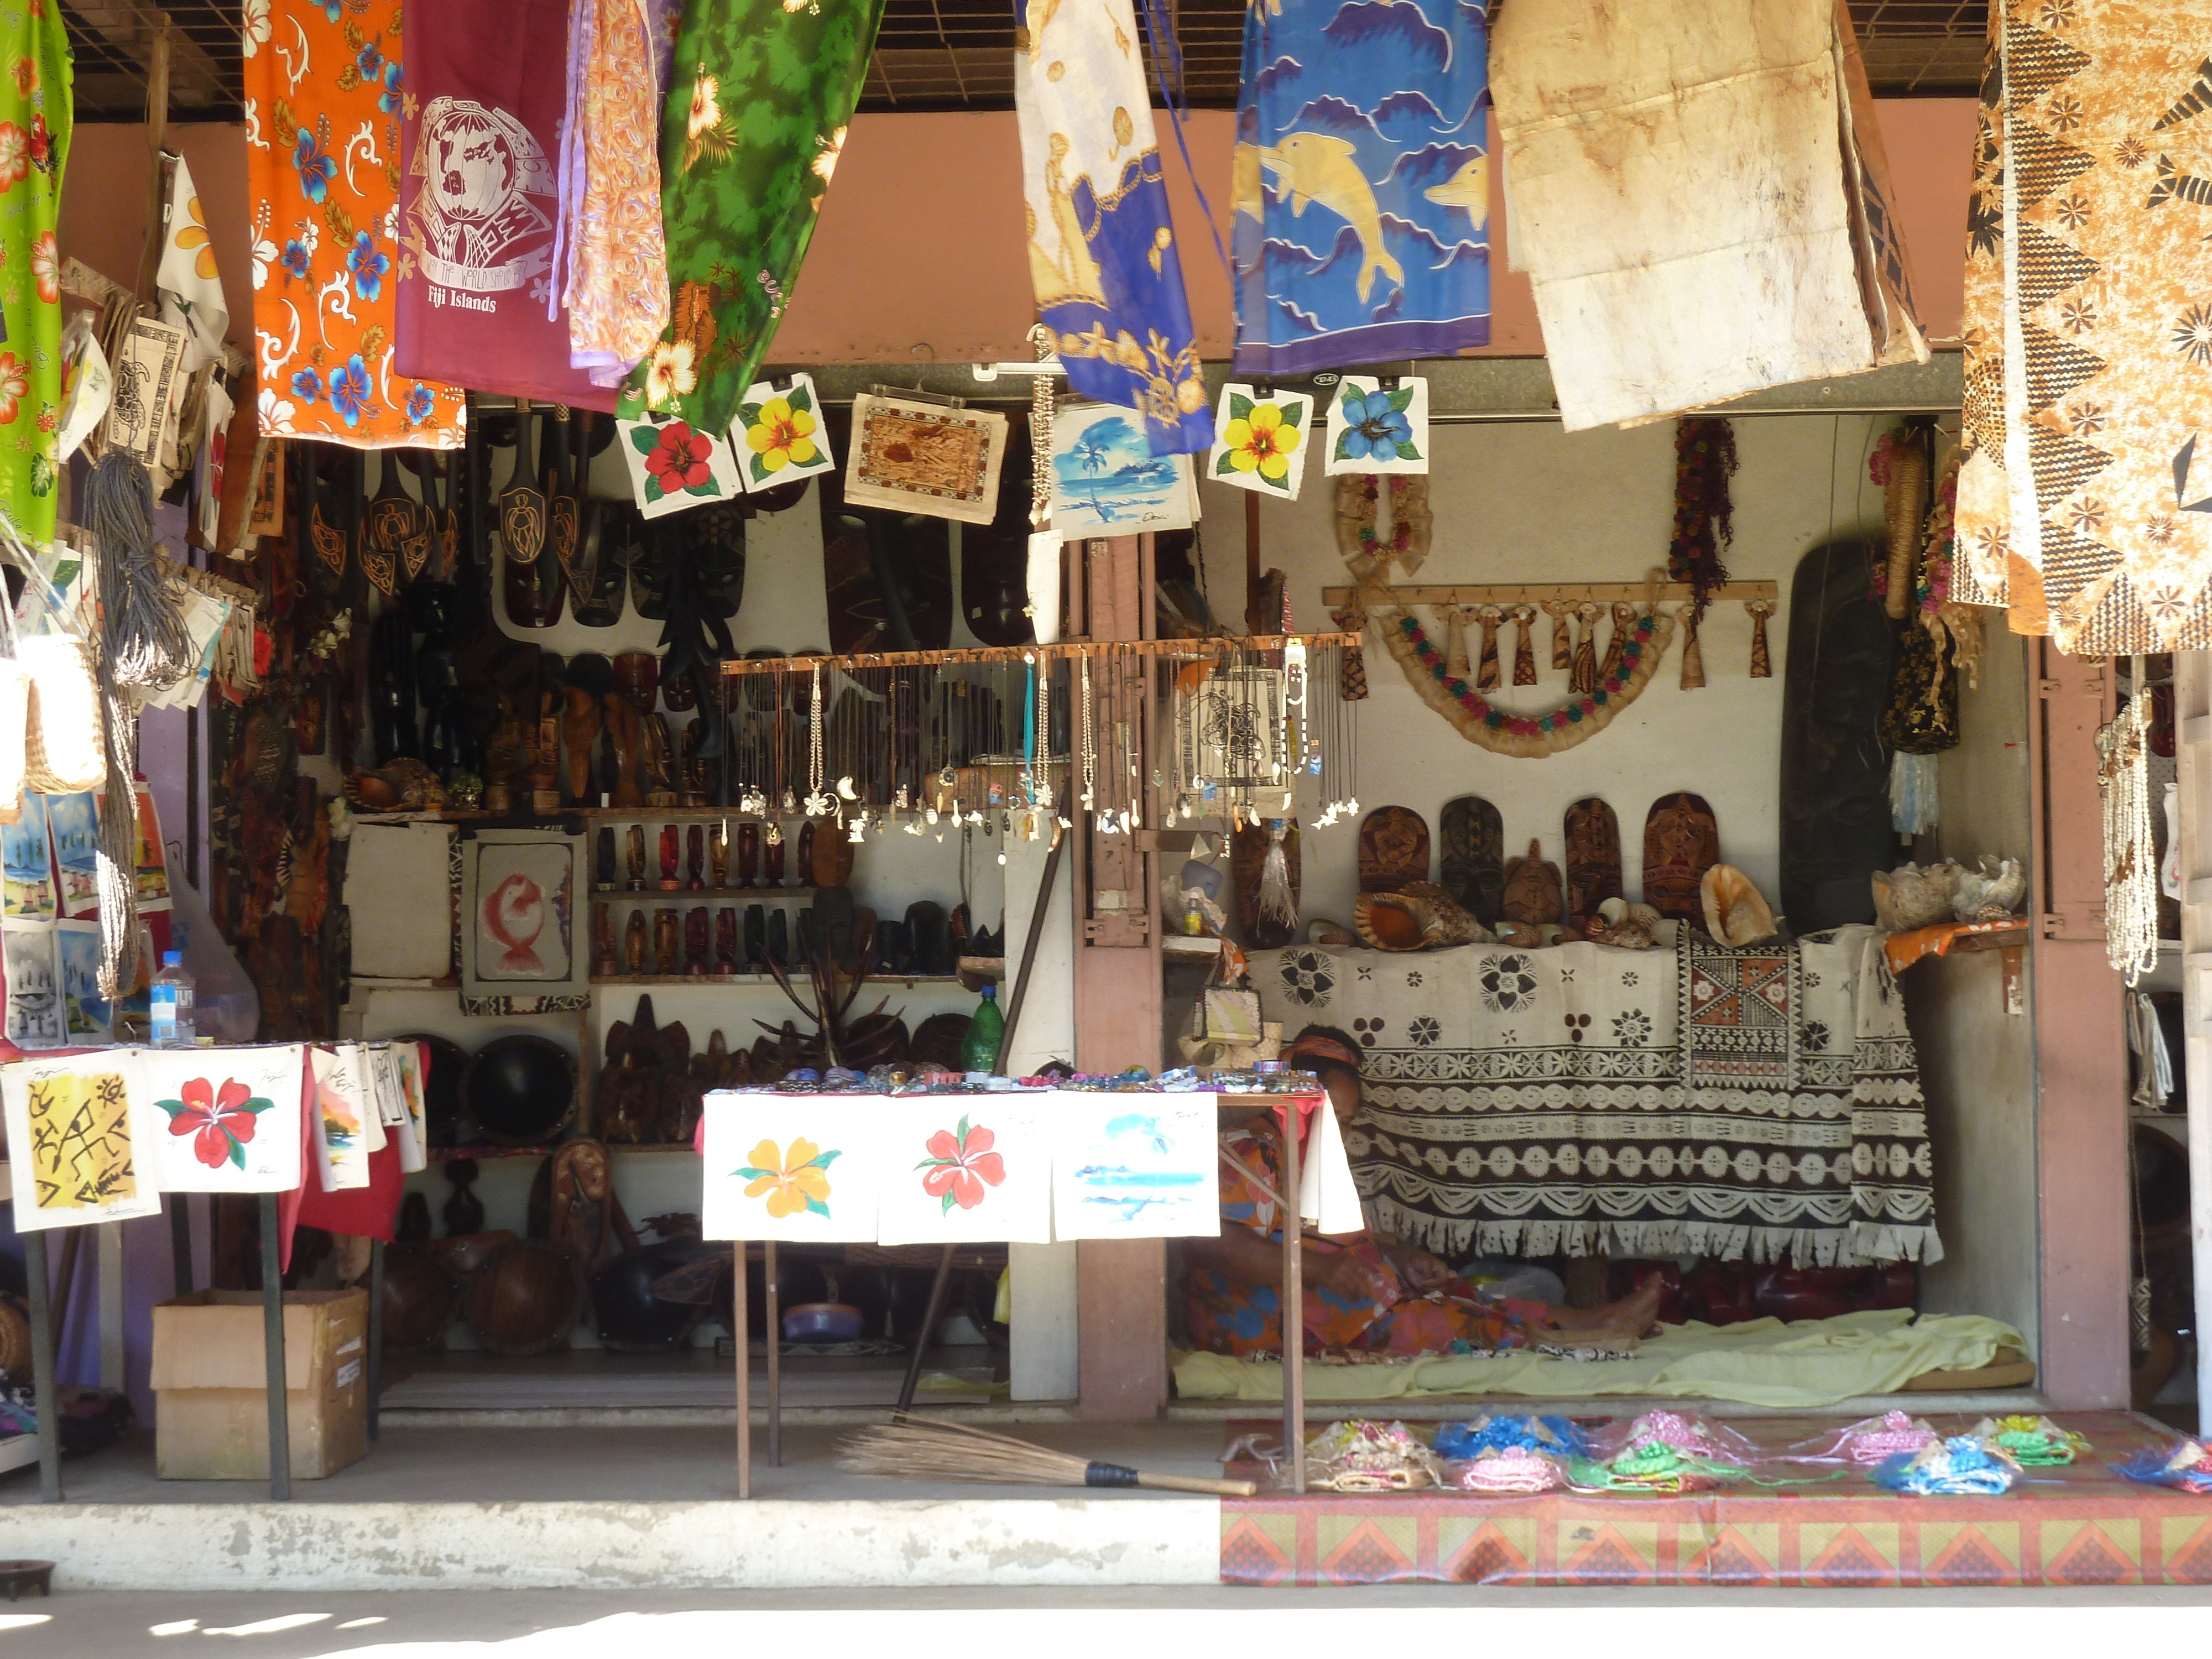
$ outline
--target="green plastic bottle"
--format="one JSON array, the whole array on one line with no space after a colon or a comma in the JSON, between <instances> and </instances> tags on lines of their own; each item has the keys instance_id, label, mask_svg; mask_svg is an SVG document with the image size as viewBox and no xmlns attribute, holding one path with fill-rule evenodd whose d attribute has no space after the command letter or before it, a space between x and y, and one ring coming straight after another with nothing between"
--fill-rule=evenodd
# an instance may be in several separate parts
<instances>
[{"instance_id":1,"label":"green plastic bottle","mask_svg":"<svg viewBox=\"0 0 2212 1659\"><path fill-rule=\"evenodd\" d=\"M989 1073L997 1071L999 1052L1005 1030L1005 1021L997 1004L997 986L987 983L981 988L981 1001L973 1017L963 1045L963 1065L967 1072Z\"/></svg>"}]
</instances>

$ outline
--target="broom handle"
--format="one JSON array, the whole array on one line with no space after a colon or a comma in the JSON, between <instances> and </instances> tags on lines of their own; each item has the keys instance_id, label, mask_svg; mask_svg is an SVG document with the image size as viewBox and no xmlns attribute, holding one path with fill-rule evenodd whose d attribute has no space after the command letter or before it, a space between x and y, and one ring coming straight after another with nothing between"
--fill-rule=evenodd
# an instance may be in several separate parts
<instances>
[{"instance_id":1,"label":"broom handle","mask_svg":"<svg viewBox=\"0 0 2212 1659\"><path fill-rule=\"evenodd\" d=\"M1250 1498L1256 1495L1256 1484L1250 1481L1138 1472L1136 1483L1139 1487L1229 1497Z\"/></svg>"}]
</instances>

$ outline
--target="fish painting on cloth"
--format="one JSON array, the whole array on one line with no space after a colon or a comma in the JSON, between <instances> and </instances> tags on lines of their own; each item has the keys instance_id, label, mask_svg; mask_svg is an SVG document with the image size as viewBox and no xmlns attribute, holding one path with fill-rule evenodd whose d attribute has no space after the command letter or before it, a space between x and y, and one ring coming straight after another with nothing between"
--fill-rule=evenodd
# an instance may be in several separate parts
<instances>
[{"instance_id":1,"label":"fish painting on cloth","mask_svg":"<svg viewBox=\"0 0 2212 1659\"><path fill-rule=\"evenodd\" d=\"M1154 128L1142 46L1129 0L1068 5L1059 0L1028 0L1017 30L1013 82L1022 153L1030 272L1037 309L1075 393L1136 411L1146 444L1154 454L1200 452L1214 436Z\"/></svg>"},{"instance_id":2,"label":"fish painting on cloth","mask_svg":"<svg viewBox=\"0 0 2212 1659\"><path fill-rule=\"evenodd\" d=\"M578 932L584 878L584 836L552 830L498 830L481 831L461 842L461 989L465 997L533 992L588 996L588 953Z\"/></svg>"},{"instance_id":3,"label":"fish painting on cloth","mask_svg":"<svg viewBox=\"0 0 2212 1659\"><path fill-rule=\"evenodd\" d=\"M407 376L592 410L612 410L616 394L571 364L569 316L550 301L558 196L556 172L569 10L564 0L438 0L410 11L400 183L397 370Z\"/></svg>"},{"instance_id":4,"label":"fish painting on cloth","mask_svg":"<svg viewBox=\"0 0 2212 1659\"><path fill-rule=\"evenodd\" d=\"M872 1243L877 1240L880 1185L889 1174L890 1103L866 1098L718 1091L706 1097L704 1114L702 1236L709 1239Z\"/></svg>"},{"instance_id":5,"label":"fish painting on cloth","mask_svg":"<svg viewBox=\"0 0 2212 1659\"><path fill-rule=\"evenodd\" d=\"M1212 481L1292 501L1297 496L1308 457L1306 425L1313 407L1310 397L1260 391L1252 386L1231 382L1224 385L1217 413L1217 435L1207 459L1206 477Z\"/></svg>"},{"instance_id":6,"label":"fish painting on cloth","mask_svg":"<svg viewBox=\"0 0 2212 1659\"><path fill-rule=\"evenodd\" d=\"M1002 1094L930 1096L894 1100L884 1110L888 1147L879 1197L878 1242L888 1245L983 1242L1045 1243L1050 1241L1053 1148L1042 1097Z\"/></svg>"},{"instance_id":7,"label":"fish painting on cloth","mask_svg":"<svg viewBox=\"0 0 2212 1659\"><path fill-rule=\"evenodd\" d=\"M289 1192L302 1181L301 1112L306 1049L298 1044L185 1050L153 1049L137 1051L141 1083L155 1110L166 1119L164 1132L156 1137L155 1169L162 1190L238 1193Z\"/></svg>"},{"instance_id":8,"label":"fish painting on cloth","mask_svg":"<svg viewBox=\"0 0 2212 1659\"><path fill-rule=\"evenodd\" d=\"M681 15L661 131L661 202L672 312L668 325L623 386L620 411L628 417L650 413L686 420L701 431L720 434L728 428L744 390L753 383L790 301L866 73L884 0L726 0L685 5Z\"/></svg>"},{"instance_id":9,"label":"fish painting on cloth","mask_svg":"<svg viewBox=\"0 0 2212 1659\"><path fill-rule=\"evenodd\" d=\"M265 435L313 437L364 449L398 446L453 449L462 444L465 410L459 387L402 374L396 364L397 284L408 253L398 242L404 108L415 92L403 73L401 0L254 0L245 8L241 41L259 430Z\"/></svg>"},{"instance_id":10,"label":"fish painting on cloth","mask_svg":"<svg viewBox=\"0 0 2212 1659\"><path fill-rule=\"evenodd\" d=\"M1468 0L1270 0L1246 9L1233 183L1237 334L1232 365L1239 374L1291 375L1402 358L1449 356L1489 342L1490 275L1486 8Z\"/></svg>"},{"instance_id":11,"label":"fish painting on cloth","mask_svg":"<svg viewBox=\"0 0 2212 1659\"><path fill-rule=\"evenodd\" d=\"M1429 403L1427 380L1415 375L1387 387L1375 377L1342 376L1328 405L1324 453L1326 474L1363 473L1425 474L1430 471Z\"/></svg>"},{"instance_id":12,"label":"fish painting on cloth","mask_svg":"<svg viewBox=\"0 0 2212 1659\"><path fill-rule=\"evenodd\" d=\"M131 1218L160 1213L160 1190L150 1162L161 1127L137 1079L133 1051L110 1049L75 1055L26 1060L0 1066L0 1110L5 1114L13 1203L9 1223L19 1232Z\"/></svg>"},{"instance_id":13,"label":"fish painting on cloth","mask_svg":"<svg viewBox=\"0 0 2212 1659\"><path fill-rule=\"evenodd\" d=\"M1213 1096L1137 1096L1105 1094L1062 1094L1052 1104L1057 1143L1054 1169L1054 1227L1057 1240L1218 1236L1219 1226L1216 1105Z\"/></svg>"}]
</instances>

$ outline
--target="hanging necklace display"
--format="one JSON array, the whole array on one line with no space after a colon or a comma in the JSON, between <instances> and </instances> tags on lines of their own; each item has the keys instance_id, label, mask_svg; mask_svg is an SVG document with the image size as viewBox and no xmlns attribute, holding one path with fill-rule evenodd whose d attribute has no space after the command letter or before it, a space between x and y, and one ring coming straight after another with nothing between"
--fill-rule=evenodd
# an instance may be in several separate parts
<instances>
[{"instance_id":1,"label":"hanging necklace display","mask_svg":"<svg viewBox=\"0 0 2212 1659\"><path fill-rule=\"evenodd\" d=\"M823 817L831 811L832 800L824 789L823 713L821 671L817 665L811 673L808 791L803 808L809 817Z\"/></svg>"},{"instance_id":2,"label":"hanging necklace display","mask_svg":"<svg viewBox=\"0 0 2212 1659\"><path fill-rule=\"evenodd\" d=\"M2145 683L2144 659L2139 653L2131 658L2130 694L2127 708L2098 732L2099 781L2103 811L2106 902L2105 911L2108 963L2133 987L2157 965L2158 876L2151 822L2148 738L2153 698Z\"/></svg>"}]
</instances>

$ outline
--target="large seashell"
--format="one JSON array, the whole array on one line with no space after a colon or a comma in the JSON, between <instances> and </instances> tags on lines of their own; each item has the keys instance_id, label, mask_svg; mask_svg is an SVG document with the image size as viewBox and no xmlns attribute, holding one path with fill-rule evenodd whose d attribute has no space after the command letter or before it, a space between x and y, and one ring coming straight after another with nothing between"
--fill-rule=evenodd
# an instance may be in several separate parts
<instances>
[{"instance_id":1,"label":"large seashell","mask_svg":"<svg viewBox=\"0 0 2212 1659\"><path fill-rule=\"evenodd\" d=\"M1954 906L1957 879L1963 872L1954 863L1924 868L1908 863L1887 872L1875 872L1871 878L1873 900L1880 922L1887 932L1907 931L1951 919Z\"/></svg>"},{"instance_id":2,"label":"large seashell","mask_svg":"<svg viewBox=\"0 0 2212 1659\"><path fill-rule=\"evenodd\" d=\"M1355 931L1333 921L1317 919L1310 922L1307 928L1307 940L1310 945L1328 947L1356 946L1361 940Z\"/></svg>"},{"instance_id":3,"label":"large seashell","mask_svg":"<svg viewBox=\"0 0 2212 1659\"><path fill-rule=\"evenodd\" d=\"M1411 883L1397 892L1358 895L1354 905L1354 926L1363 941L1381 951L1407 951L1490 942L1492 935L1443 889L1431 882Z\"/></svg>"},{"instance_id":4,"label":"large seashell","mask_svg":"<svg viewBox=\"0 0 2212 1659\"><path fill-rule=\"evenodd\" d=\"M1707 932L1723 944L1737 946L1755 945L1774 938L1777 929L1773 913L1751 879L1735 866L1723 863L1708 867L1700 880L1700 894Z\"/></svg>"},{"instance_id":5,"label":"large seashell","mask_svg":"<svg viewBox=\"0 0 2212 1659\"><path fill-rule=\"evenodd\" d=\"M1544 943L1540 929L1536 925L1502 921L1497 931L1496 943L1523 948L1539 947Z\"/></svg>"},{"instance_id":6,"label":"large seashell","mask_svg":"<svg viewBox=\"0 0 2212 1659\"><path fill-rule=\"evenodd\" d=\"M1662 918L1656 910L1647 905L1633 904L1616 896L1603 902L1587 927L1587 937L1593 942L1620 949L1641 950L1652 949Z\"/></svg>"},{"instance_id":7,"label":"large seashell","mask_svg":"<svg viewBox=\"0 0 2212 1659\"><path fill-rule=\"evenodd\" d=\"M1981 858L1979 872L1960 872L1954 896L1954 914L1961 921L1982 921L2008 919L2018 910L2026 895L2027 878L2020 860L1984 855Z\"/></svg>"}]
</instances>

